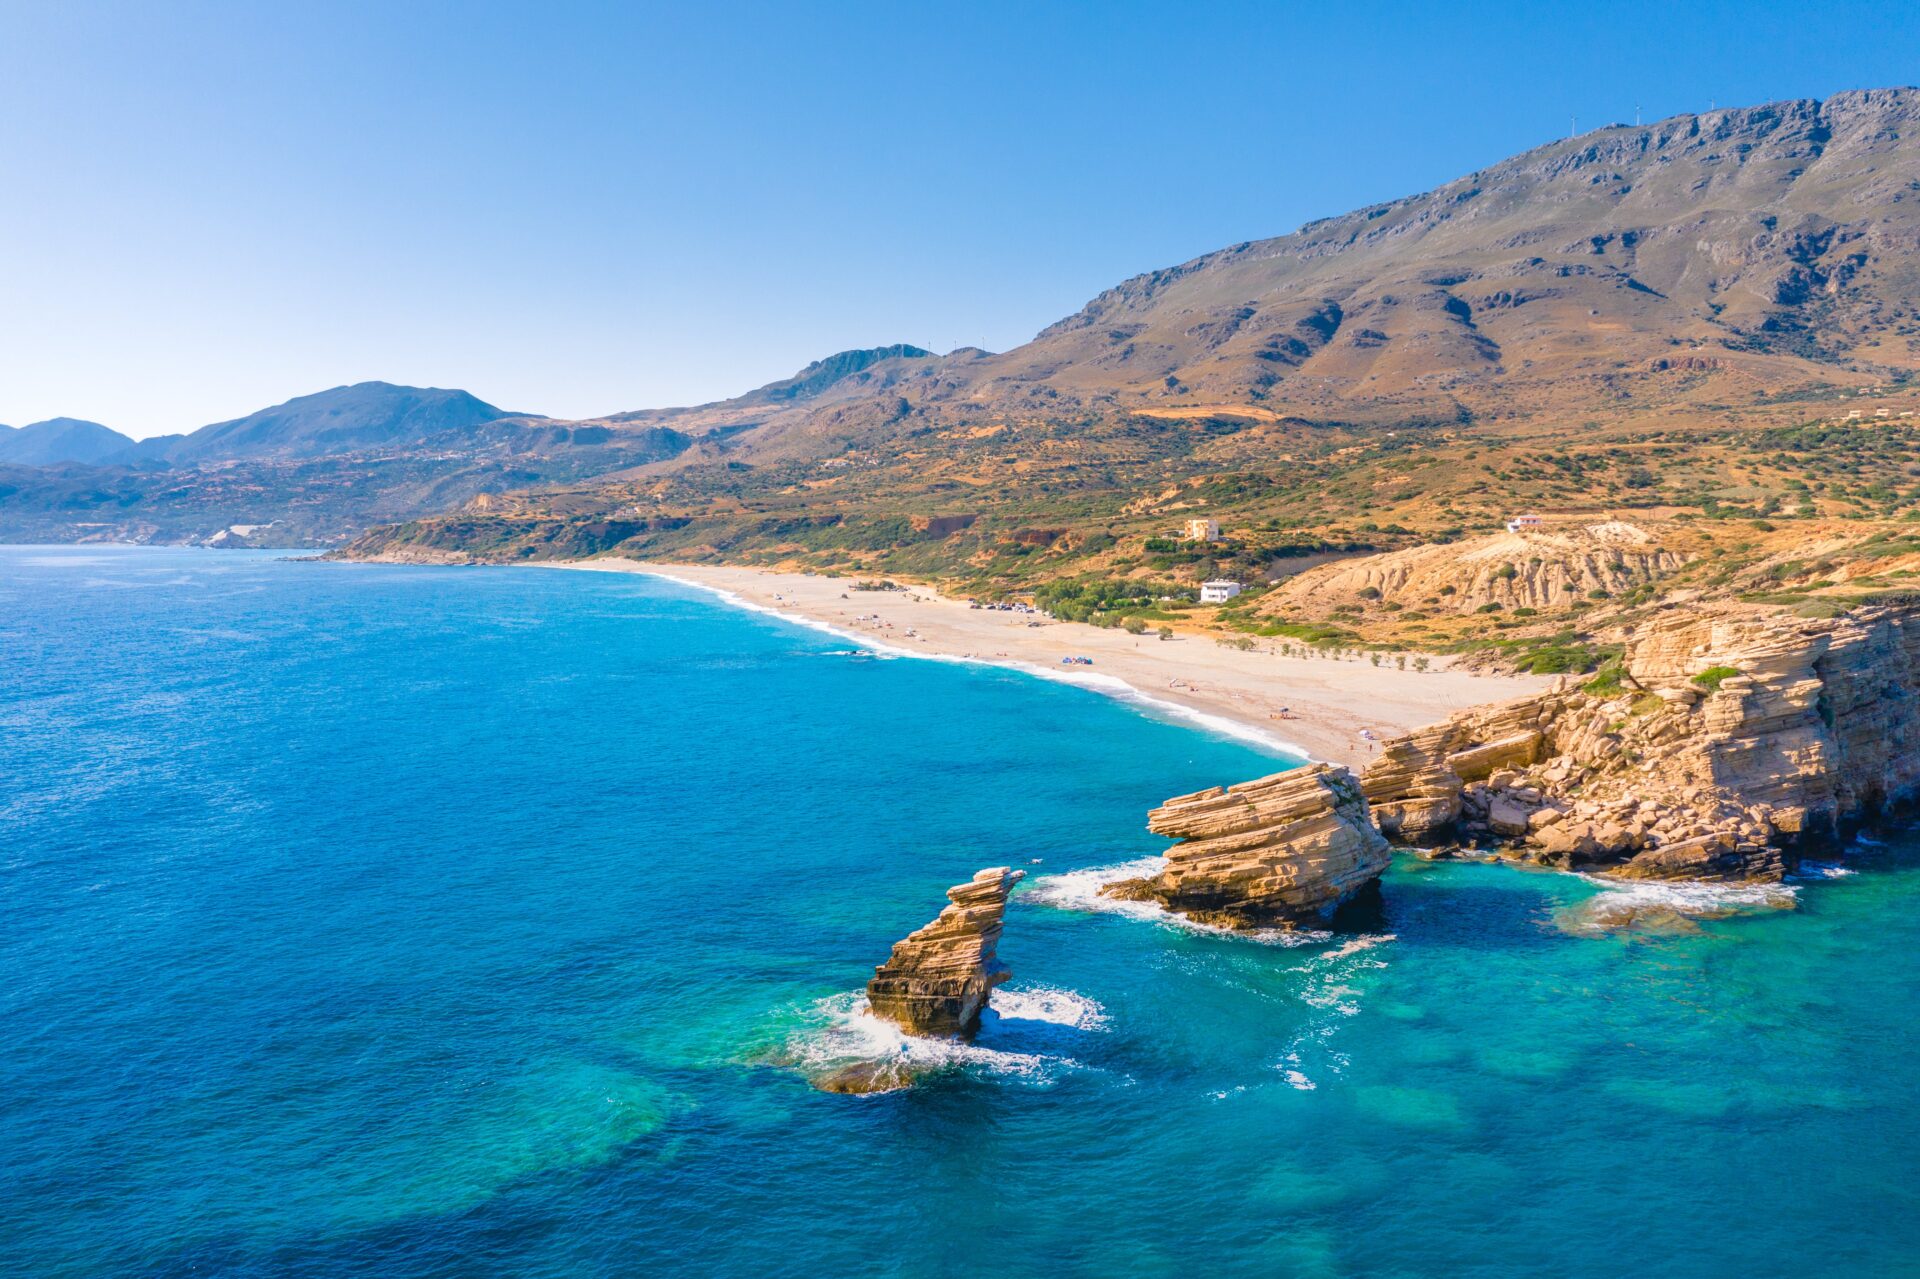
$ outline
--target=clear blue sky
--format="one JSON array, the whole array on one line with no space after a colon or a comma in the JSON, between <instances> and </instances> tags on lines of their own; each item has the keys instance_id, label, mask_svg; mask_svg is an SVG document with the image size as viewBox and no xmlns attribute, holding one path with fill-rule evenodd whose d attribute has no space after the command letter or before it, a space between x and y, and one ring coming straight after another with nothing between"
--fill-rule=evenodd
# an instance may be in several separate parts
<instances>
[{"instance_id":1,"label":"clear blue sky","mask_svg":"<svg viewBox=\"0 0 1920 1279\"><path fill-rule=\"evenodd\" d=\"M719 398L775 378L836 349L892 342L1009 348L1123 277L1454 177L1579 127L1721 106L1920 81L1920 9L1888 3L1583 5L973 4L772 5L527 3L27 3L0 2L0 422L86 416L138 435L186 429L331 385L368 379L462 387L505 407L570 417Z\"/></svg>"}]
</instances>

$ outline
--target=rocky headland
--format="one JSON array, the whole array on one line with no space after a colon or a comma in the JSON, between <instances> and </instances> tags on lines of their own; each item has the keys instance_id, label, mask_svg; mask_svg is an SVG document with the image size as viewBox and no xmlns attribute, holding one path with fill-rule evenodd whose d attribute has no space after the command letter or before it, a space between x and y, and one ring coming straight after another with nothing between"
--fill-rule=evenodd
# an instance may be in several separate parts
<instances>
[{"instance_id":1,"label":"rocky headland","mask_svg":"<svg viewBox=\"0 0 1920 1279\"><path fill-rule=\"evenodd\" d=\"M1375 827L1359 782L1346 769L1318 763L1225 788L1216 787L1168 800L1149 814L1150 831L1177 839L1158 875L1110 884L1103 892L1122 899L1157 901L1168 909L1199 922L1237 929L1286 928L1324 920L1336 907L1376 880L1389 863L1390 847Z\"/></svg>"},{"instance_id":2,"label":"rocky headland","mask_svg":"<svg viewBox=\"0 0 1920 1279\"><path fill-rule=\"evenodd\" d=\"M1455 715L1446 721L1388 742L1361 782L1381 830L1407 842L1486 841L1526 861L1641 878L1766 880L1780 878L1803 852L1836 843L1851 827L1911 798L1920 782L1920 734L1912 715L1920 668L1920 605L1866 607L1835 618L1815 619L1759 611L1674 613L1641 626L1628 639L1618 676Z\"/></svg>"}]
</instances>

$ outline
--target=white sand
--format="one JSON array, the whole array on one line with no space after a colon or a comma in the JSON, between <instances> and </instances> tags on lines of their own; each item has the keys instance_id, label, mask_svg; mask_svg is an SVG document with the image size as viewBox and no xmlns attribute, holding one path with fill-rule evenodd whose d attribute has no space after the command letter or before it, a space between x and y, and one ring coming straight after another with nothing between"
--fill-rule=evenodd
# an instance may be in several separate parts
<instances>
[{"instance_id":1,"label":"white sand","mask_svg":"<svg viewBox=\"0 0 1920 1279\"><path fill-rule=\"evenodd\" d=\"M1081 683L1097 691L1157 704L1161 711L1293 750L1312 759L1364 766L1377 747L1362 732L1380 740L1443 719L1454 710L1524 696L1552 682L1546 677L1494 676L1447 669L1447 659L1435 656L1427 673L1396 669L1388 657L1376 668L1364 654L1355 660L1280 656L1269 639L1248 653L1221 644L1208 635L1179 635L1170 640L1016 613L973 608L920 585L902 591L856 591L852 580L731 566L657 564L621 559L602 559L558 565L563 568L652 574L726 593L746 603L827 625L870 644L922 655L981 660ZM1091 656L1093 666L1061 664L1065 656Z\"/></svg>"}]
</instances>

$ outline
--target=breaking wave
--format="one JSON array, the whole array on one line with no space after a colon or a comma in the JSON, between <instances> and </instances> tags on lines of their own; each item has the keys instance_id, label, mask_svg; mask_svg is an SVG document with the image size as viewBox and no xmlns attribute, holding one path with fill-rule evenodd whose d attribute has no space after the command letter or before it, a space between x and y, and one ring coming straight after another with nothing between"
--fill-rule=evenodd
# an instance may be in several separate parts
<instances>
[{"instance_id":1,"label":"breaking wave","mask_svg":"<svg viewBox=\"0 0 1920 1279\"><path fill-rule=\"evenodd\" d=\"M1045 1085L1084 1065L1061 1050L1086 1033L1105 1029L1109 1018L1099 1002L1069 990L1040 987L994 991L975 1042L913 1036L871 1012L864 992L847 992L814 1002L805 1012L806 1025L790 1038L780 1060L811 1076L823 1076L863 1062L892 1070L901 1088L920 1076L954 1069Z\"/></svg>"},{"instance_id":2,"label":"breaking wave","mask_svg":"<svg viewBox=\"0 0 1920 1279\"><path fill-rule=\"evenodd\" d=\"M1663 906L1682 914L1711 915L1757 908L1792 908L1799 891L1789 883L1725 883L1686 880L1668 881L1611 879L1582 873L1579 878L1602 889L1602 896L1616 902Z\"/></svg>"},{"instance_id":3,"label":"breaking wave","mask_svg":"<svg viewBox=\"0 0 1920 1279\"><path fill-rule=\"evenodd\" d=\"M1100 890L1110 884L1155 873L1161 866L1162 858L1153 856L1127 862L1038 877L1019 891L1024 900L1058 909L1119 915L1179 931L1220 936L1286 947L1298 947L1327 942L1334 935L1328 931L1271 929L1240 931L1190 920L1155 902L1124 900L1102 895Z\"/></svg>"},{"instance_id":4,"label":"breaking wave","mask_svg":"<svg viewBox=\"0 0 1920 1279\"><path fill-rule=\"evenodd\" d=\"M1070 990L1044 987L1019 989L1004 987L993 991L988 1010L1002 1022L1037 1022L1063 1026L1078 1030L1104 1029L1108 1023L1106 1011L1098 1001Z\"/></svg>"},{"instance_id":5,"label":"breaking wave","mask_svg":"<svg viewBox=\"0 0 1920 1279\"><path fill-rule=\"evenodd\" d=\"M1759 911L1793 909L1797 906L1799 888L1791 883L1723 883L1703 881L1622 880L1580 873L1579 878L1601 890L1591 897L1559 910L1554 921L1563 930L1579 936L1598 936L1622 930L1687 933L1698 929L1699 922Z\"/></svg>"}]
</instances>

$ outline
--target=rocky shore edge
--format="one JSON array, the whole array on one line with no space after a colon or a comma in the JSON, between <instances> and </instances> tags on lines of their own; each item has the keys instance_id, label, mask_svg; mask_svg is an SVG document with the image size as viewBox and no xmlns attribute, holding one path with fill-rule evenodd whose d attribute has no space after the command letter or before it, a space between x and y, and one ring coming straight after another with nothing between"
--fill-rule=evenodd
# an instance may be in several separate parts
<instances>
[{"instance_id":1,"label":"rocky shore edge","mask_svg":"<svg viewBox=\"0 0 1920 1279\"><path fill-rule=\"evenodd\" d=\"M1644 879L1779 880L1804 856L1837 847L1858 826L1911 802L1920 785L1920 731L1913 716L1920 685L1920 605L1862 609L1830 620L1763 614L1678 614L1658 619L1629 638L1616 679L1594 681L1455 715L1440 724L1388 741L1360 781L1382 832L1417 845L1459 840L1538 864Z\"/></svg>"},{"instance_id":2,"label":"rocky shore edge","mask_svg":"<svg viewBox=\"0 0 1920 1279\"><path fill-rule=\"evenodd\" d=\"M1467 846L1471 854L1620 879L1772 884L1920 792L1920 731L1912 715L1920 683L1920 601L1812 619L1758 611L1669 613L1631 634L1617 667L1579 685L1564 680L1544 693L1470 711L1388 741L1361 776L1324 762L1171 798L1149 812L1148 830L1177 840L1155 873L1108 884L1100 891L1117 899L1152 902L1197 923L1239 931L1312 926L1378 884L1395 841L1435 858ZM1010 976L995 954L1009 895L1022 873L998 866L948 890L949 904L935 920L898 943L867 987L872 1012L913 1036L972 1037L993 988ZM814 1081L830 1091L873 1093L903 1086L897 1065L858 1063Z\"/></svg>"},{"instance_id":3,"label":"rocky shore edge","mask_svg":"<svg viewBox=\"0 0 1920 1279\"><path fill-rule=\"evenodd\" d=\"M1465 853L1629 880L1778 883L1806 856L1826 854L1862 824L1911 803L1920 786L1920 733L1913 714L1920 689L1920 604L1900 604L1814 619L1760 611L1672 613L1630 634L1617 668L1577 686L1565 681L1544 693L1456 714L1445 721L1389 740L1359 778L1331 765L1318 765L1168 800L1149 815L1149 830L1178 839L1157 874L1107 885L1110 897L1154 901L1196 922L1243 930L1319 922L1375 882L1387 865L1389 838L1434 859Z\"/></svg>"}]
</instances>

